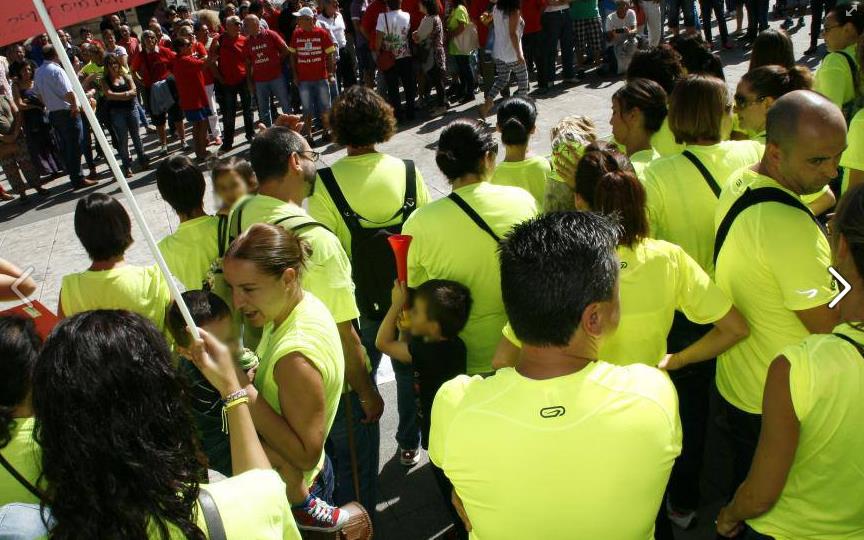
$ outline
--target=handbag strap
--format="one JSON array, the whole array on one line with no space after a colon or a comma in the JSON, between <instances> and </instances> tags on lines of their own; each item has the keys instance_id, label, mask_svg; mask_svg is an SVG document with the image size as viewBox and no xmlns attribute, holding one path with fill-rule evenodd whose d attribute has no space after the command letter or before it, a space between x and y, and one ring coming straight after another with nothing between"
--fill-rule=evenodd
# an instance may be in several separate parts
<instances>
[{"instance_id":1,"label":"handbag strap","mask_svg":"<svg viewBox=\"0 0 864 540\"><path fill-rule=\"evenodd\" d=\"M460 196L456 192L451 192L447 197L454 202L462 211L484 231L494 239L496 243L500 243L501 239L468 203Z\"/></svg>"},{"instance_id":2,"label":"handbag strap","mask_svg":"<svg viewBox=\"0 0 864 540\"><path fill-rule=\"evenodd\" d=\"M227 540L224 524L215 501L210 493L204 489L199 489L198 502L201 508L204 519L208 532L209 540Z\"/></svg>"},{"instance_id":3,"label":"handbag strap","mask_svg":"<svg viewBox=\"0 0 864 540\"><path fill-rule=\"evenodd\" d=\"M688 150L684 150L681 154L685 157L697 168L716 197L719 198L721 190L714 177L701 161L693 154Z\"/></svg>"},{"instance_id":4,"label":"handbag strap","mask_svg":"<svg viewBox=\"0 0 864 540\"><path fill-rule=\"evenodd\" d=\"M47 499L46 495L32 484L12 466L12 464L0 453L0 463L10 474L18 482L26 489L35 496L42 502L47 504Z\"/></svg>"},{"instance_id":5,"label":"handbag strap","mask_svg":"<svg viewBox=\"0 0 864 540\"><path fill-rule=\"evenodd\" d=\"M854 346L860 355L864 358L864 345L860 344L850 337L846 335L835 332L833 335L845 341Z\"/></svg>"}]
</instances>

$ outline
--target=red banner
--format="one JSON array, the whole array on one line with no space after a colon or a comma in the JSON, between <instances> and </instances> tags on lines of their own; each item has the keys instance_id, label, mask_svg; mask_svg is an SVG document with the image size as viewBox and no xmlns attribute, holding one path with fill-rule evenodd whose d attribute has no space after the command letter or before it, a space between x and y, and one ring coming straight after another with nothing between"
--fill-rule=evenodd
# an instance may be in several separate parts
<instances>
[{"instance_id":1,"label":"red banner","mask_svg":"<svg viewBox=\"0 0 864 540\"><path fill-rule=\"evenodd\" d=\"M54 24L58 29L107 14L135 7L156 0L43 0ZM0 46L6 45L32 37L45 32L34 7L30 0L0 0Z\"/></svg>"}]
</instances>

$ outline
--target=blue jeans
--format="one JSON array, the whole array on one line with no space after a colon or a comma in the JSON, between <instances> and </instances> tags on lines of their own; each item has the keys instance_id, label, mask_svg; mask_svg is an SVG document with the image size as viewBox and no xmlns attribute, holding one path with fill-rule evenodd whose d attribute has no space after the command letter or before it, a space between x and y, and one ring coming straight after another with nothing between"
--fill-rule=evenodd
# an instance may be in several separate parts
<instances>
[{"instance_id":1,"label":"blue jeans","mask_svg":"<svg viewBox=\"0 0 864 540\"><path fill-rule=\"evenodd\" d=\"M319 498L332 505L333 499L335 480L333 468L331 461L325 454L324 465L309 490L311 496Z\"/></svg>"},{"instance_id":2,"label":"blue jeans","mask_svg":"<svg viewBox=\"0 0 864 540\"><path fill-rule=\"evenodd\" d=\"M291 110L290 98L288 88L281 74L277 77L268 81L260 81L255 83L256 97L259 115L259 120L269 128L272 124L272 120L270 108L270 100L272 96L278 100L282 113L289 114Z\"/></svg>"},{"instance_id":3,"label":"blue jeans","mask_svg":"<svg viewBox=\"0 0 864 540\"><path fill-rule=\"evenodd\" d=\"M329 112L331 103L330 87L327 78L313 81L299 81L299 93L304 115L314 118L314 117L323 118L324 113Z\"/></svg>"},{"instance_id":4,"label":"blue jeans","mask_svg":"<svg viewBox=\"0 0 864 540\"><path fill-rule=\"evenodd\" d=\"M397 361L392 361L392 366L395 374L397 394L397 407L399 419L396 436L397 443L403 449L417 449L420 445L420 433L417 421L417 408L413 385L413 369ZM361 316L360 325L361 341L371 360L373 377L377 371L382 356L375 346L375 340L381 321L368 319Z\"/></svg>"},{"instance_id":5,"label":"blue jeans","mask_svg":"<svg viewBox=\"0 0 864 540\"><path fill-rule=\"evenodd\" d=\"M352 408L352 424L354 440L357 456L360 496L360 502L373 517L377 501L380 431L379 422L364 424L359 421L365 417L357 392L353 392L342 394L335 418L328 437L328 454L332 460L335 473L336 483L333 497L336 504L340 506L357 499L354 489L348 434L349 425L346 414L346 403L350 403Z\"/></svg>"},{"instance_id":6,"label":"blue jeans","mask_svg":"<svg viewBox=\"0 0 864 540\"><path fill-rule=\"evenodd\" d=\"M43 522L43 517L40 513L40 504L11 503L0 507L0 538L19 539L32 539L46 537L49 531ZM53 527L53 520L48 509L45 510L45 517L50 527Z\"/></svg>"},{"instance_id":7,"label":"blue jeans","mask_svg":"<svg viewBox=\"0 0 864 540\"><path fill-rule=\"evenodd\" d=\"M542 13L541 17L542 33L542 45L544 49L543 58L543 66L545 77L537 83L542 87L553 84L555 77L555 66L559 42L561 51L562 65L562 74L564 79L572 79L574 75L574 33L573 25L568 8L560 11Z\"/></svg>"},{"instance_id":8,"label":"blue jeans","mask_svg":"<svg viewBox=\"0 0 864 540\"><path fill-rule=\"evenodd\" d=\"M128 146L128 140L131 134L132 141L139 161L142 165L146 165L147 160L140 137L138 120L134 106L127 109L123 108L115 108L110 110L110 119L116 138L116 143L124 169L131 167L131 161Z\"/></svg>"},{"instance_id":9,"label":"blue jeans","mask_svg":"<svg viewBox=\"0 0 864 540\"><path fill-rule=\"evenodd\" d=\"M69 175L71 184L75 187L81 187L83 179L81 166L83 135L83 128L80 116L72 116L69 110L59 110L49 112L49 119L58 137L66 170Z\"/></svg>"}]
</instances>

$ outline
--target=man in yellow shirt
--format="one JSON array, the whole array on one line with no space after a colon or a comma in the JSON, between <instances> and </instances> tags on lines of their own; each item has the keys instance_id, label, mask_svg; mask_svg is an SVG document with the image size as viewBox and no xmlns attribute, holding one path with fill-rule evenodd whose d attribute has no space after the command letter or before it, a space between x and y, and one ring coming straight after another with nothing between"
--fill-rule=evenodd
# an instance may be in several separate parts
<instances>
[{"instance_id":1,"label":"man in yellow shirt","mask_svg":"<svg viewBox=\"0 0 864 540\"><path fill-rule=\"evenodd\" d=\"M672 465L682 446L675 390L668 378L657 369L640 364L615 367L596 358L600 343L617 327L619 316L618 286L617 231L611 222L597 213L549 213L516 226L501 247L501 287L508 318L523 347L517 367L501 369L489 378L461 376L443 385L434 400L429 449L430 459L446 473L464 507L474 538L515 539L654 539L654 524ZM552 516L544 505L537 503L538 488L544 498L555 501L560 515Z\"/></svg>"},{"instance_id":2,"label":"man in yellow shirt","mask_svg":"<svg viewBox=\"0 0 864 540\"><path fill-rule=\"evenodd\" d=\"M799 200L800 196L819 192L835 176L840 158L846 146L846 124L840 109L824 97L811 91L794 91L777 100L768 113L766 124L767 146L761 162L731 178L720 198L715 217L717 236L715 247L717 285L727 293L748 322L750 336L719 356L716 379L730 426L735 464L733 480L740 484L749 469L760 431L763 393L768 365L784 347L800 342L811 333L827 333L837 324L837 316L826 305L835 294L828 268L831 263L828 242L812 214ZM765 194L773 195L774 199L745 206L744 202Z\"/></svg>"}]
</instances>

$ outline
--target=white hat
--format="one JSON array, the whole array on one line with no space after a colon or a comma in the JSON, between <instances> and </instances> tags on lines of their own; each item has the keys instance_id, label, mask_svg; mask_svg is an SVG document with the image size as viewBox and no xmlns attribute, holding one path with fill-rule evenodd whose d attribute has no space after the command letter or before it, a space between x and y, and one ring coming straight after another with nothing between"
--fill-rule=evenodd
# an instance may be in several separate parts
<instances>
[{"instance_id":1,"label":"white hat","mask_svg":"<svg viewBox=\"0 0 864 540\"><path fill-rule=\"evenodd\" d=\"M296 12L291 15L298 17L304 17L315 18L315 13L311 8L307 6L302 8Z\"/></svg>"}]
</instances>

